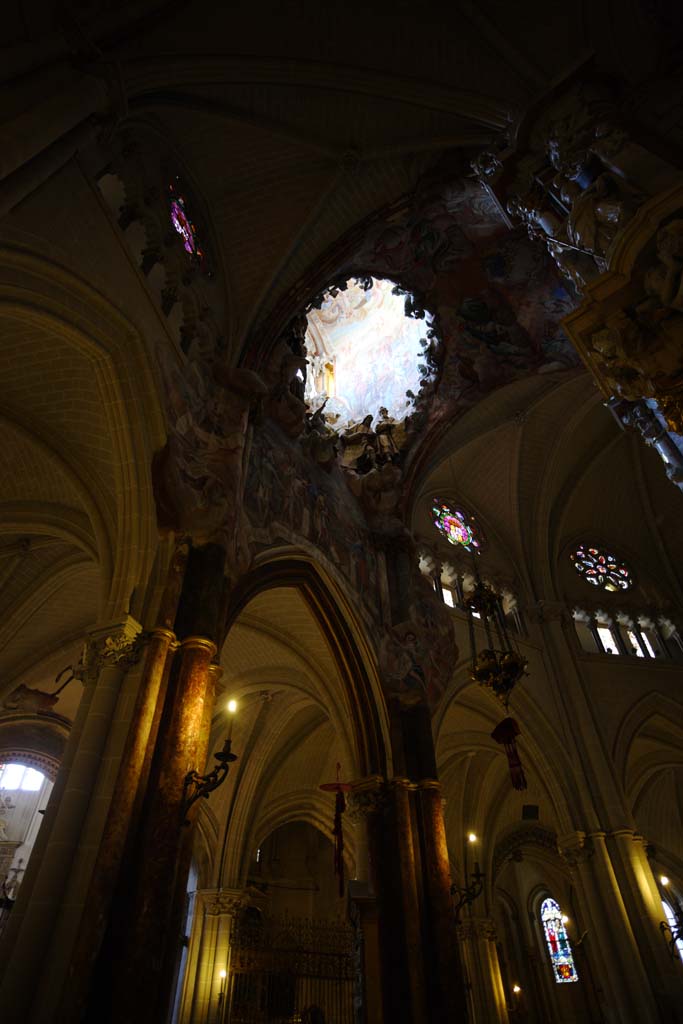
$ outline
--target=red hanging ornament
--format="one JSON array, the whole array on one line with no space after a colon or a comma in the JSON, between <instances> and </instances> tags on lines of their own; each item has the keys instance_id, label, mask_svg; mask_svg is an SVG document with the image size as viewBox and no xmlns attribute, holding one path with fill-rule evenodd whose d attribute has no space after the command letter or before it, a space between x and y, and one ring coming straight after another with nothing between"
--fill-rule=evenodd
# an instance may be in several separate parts
<instances>
[{"instance_id":1,"label":"red hanging ornament","mask_svg":"<svg viewBox=\"0 0 683 1024\"><path fill-rule=\"evenodd\" d=\"M341 764L337 762L336 769L336 782L321 784L319 788L324 791L335 792L335 809L332 833L334 837L334 871L339 879L339 896L344 897L344 867L343 852L344 848L342 816L346 808L344 793L351 789L351 784L340 781Z\"/></svg>"},{"instance_id":2,"label":"red hanging ornament","mask_svg":"<svg viewBox=\"0 0 683 1024\"><path fill-rule=\"evenodd\" d=\"M508 760L511 779L513 787L517 790L523 790L527 788L527 784L522 764L516 746L516 737L520 735L520 730L516 720L511 717L507 717L497 725L490 737L500 744L504 745Z\"/></svg>"}]
</instances>

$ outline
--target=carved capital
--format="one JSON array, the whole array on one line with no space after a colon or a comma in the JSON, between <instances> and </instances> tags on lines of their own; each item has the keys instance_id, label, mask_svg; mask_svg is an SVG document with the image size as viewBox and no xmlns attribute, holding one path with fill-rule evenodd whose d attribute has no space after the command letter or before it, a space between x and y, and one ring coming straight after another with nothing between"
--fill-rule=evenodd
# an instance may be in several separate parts
<instances>
[{"instance_id":1,"label":"carved capital","mask_svg":"<svg viewBox=\"0 0 683 1024\"><path fill-rule=\"evenodd\" d=\"M595 851L592 836L587 836L583 831L577 831L558 838L558 850L560 854L569 866L573 868L585 863L592 857Z\"/></svg>"},{"instance_id":2,"label":"carved capital","mask_svg":"<svg viewBox=\"0 0 683 1024\"><path fill-rule=\"evenodd\" d=\"M235 916L249 901L249 897L243 890L233 889L215 889L211 890L201 890L200 894L203 900L206 914L210 916L226 915Z\"/></svg>"},{"instance_id":3,"label":"carved capital","mask_svg":"<svg viewBox=\"0 0 683 1024\"><path fill-rule=\"evenodd\" d=\"M117 667L125 672L138 662L146 637L140 624L129 615L121 622L92 631L87 639L81 661L80 672L75 672L85 683L94 682L104 667Z\"/></svg>"},{"instance_id":4,"label":"carved capital","mask_svg":"<svg viewBox=\"0 0 683 1024\"><path fill-rule=\"evenodd\" d=\"M349 820L354 823L358 823L369 815L382 812L386 805L387 791L384 779L380 776L371 776L354 784L347 801L347 815Z\"/></svg>"},{"instance_id":5,"label":"carved capital","mask_svg":"<svg viewBox=\"0 0 683 1024\"><path fill-rule=\"evenodd\" d=\"M457 924L456 929L457 934L460 941L468 941L472 942L481 940L493 942L497 941L497 934L494 921L490 918L468 917Z\"/></svg>"}]
</instances>

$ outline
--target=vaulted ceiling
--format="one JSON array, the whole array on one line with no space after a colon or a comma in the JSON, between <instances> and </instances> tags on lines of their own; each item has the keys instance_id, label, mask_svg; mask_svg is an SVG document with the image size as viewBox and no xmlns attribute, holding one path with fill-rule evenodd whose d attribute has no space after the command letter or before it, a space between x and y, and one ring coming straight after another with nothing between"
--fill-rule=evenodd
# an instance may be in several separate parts
<instances>
[{"instance_id":1,"label":"vaulted ceiling","mask_svg":"<svg viewBox=\"0 0 683 1024\"><path fill-rule=\"evenodd\" d=\"M314 2L221 5L207 0L181 4L153 2L121 5L115 13L96 3L73 13L83 40L91 39L116 66L131 121L148 124L177 156L204 202L229 288L233 335L241 341L277 301L349 228L414 187L420 175L439 166L445 157L468 169L468 154L502 143L526 110L557 81L594 53L600 71L636 74L662 27L651 13L641 17L634 3L627 32L618 23L604 36L609 4L587 4L572 15L539 2L525 5L523 17L514 7L493 0L417 10L412 2L372 3L361 12L334 11ZM628 65L638 25L638 62Z\"/></svg>"}]
</instances>

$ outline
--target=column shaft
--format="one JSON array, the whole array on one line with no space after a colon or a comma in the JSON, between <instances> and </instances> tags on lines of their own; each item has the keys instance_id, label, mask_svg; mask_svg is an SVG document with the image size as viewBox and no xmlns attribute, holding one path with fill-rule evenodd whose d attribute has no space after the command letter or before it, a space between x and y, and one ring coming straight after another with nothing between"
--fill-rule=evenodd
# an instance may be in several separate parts
<instances>
[{"instance_id":1,"label":"column shaft","mask_svg":"<svg viewBox=\"0 0 683 1024\"><path fill-rule=\"evenodd\" d=\"M427 936L426 974L429 991L430 1020L434 1022L453 1022L467 1020L465 993L459 956L453 907L450 892L451 878L443 815L440 785L432 780L420 784L415 794L419 810L422 857L422 876L424 885L425 917Z\"/></svg>"},{"instance_id":2,"label":"column shaft","mask_svg":"<svg viewBox=\"0 0 683 1024\"><path fill-rule=\"evenodd\" d=\"M125 903L111 923L109 951L119 950L115 984L113 975L102 979L106 996L111 1002L109 1020L134 1023L162 1020L166 1001L170 994L163 986L168 945L178 937L170 933L176 914L175 894L181 881L180 868L187 866L187 851L191 843L191 829L183 826L184 779L191 770L202 770L206 762L207 740L205 725L206 707L212 708L214 677L209 667L217 646L205 637L191 636L182 641L170 677L165 711L160 726L143 815L141 833L125 883L127 890ZM99 1001L96 997L91 1006L91 1019L96 1019L92 1012ZM193 818L197 810L196 804L190 813Z\"/></svg>"},{"instance_id":3,"label":"column shaft","mask_svg":"<svg viewBox=\"0 0 683 1024\"><path fill-rule=\"evenodd\" d=\"M490 919L468 917L459 926L459 930L464 960L467 966L473 1015L473 1024L508 1024L508 1014L495 941L495 927Z\"/></svg>"},{"instance_id":4,"label":"column shaft","mask_svg":"<svg viewBox=\"0 0 683 1024\"><path fill-rule=\"evenodd\" d=\"M85 1000L90 973L100 948L127 838L139 807L149 766L149 753L152 749L170 663L169 655L176 636L169 630L161 628L153 631L148 642L147 653L125 749L118 774L113 798L107 818L86 902L87 912L83 919L70 967L60 1009L61 1018L66 1021L78 1018Z\"/></svg>"}]
</instances>

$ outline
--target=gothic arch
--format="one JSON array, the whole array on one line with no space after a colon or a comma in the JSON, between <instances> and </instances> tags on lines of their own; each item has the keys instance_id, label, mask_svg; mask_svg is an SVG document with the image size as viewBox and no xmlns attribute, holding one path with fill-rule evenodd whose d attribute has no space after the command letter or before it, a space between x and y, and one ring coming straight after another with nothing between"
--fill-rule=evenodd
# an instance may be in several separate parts
<instances>
[{"instance_id":1,"label":"gothic arch","mask_svg":"<svg viewBox=\"0 0 683 1024\"><path fill-rule=\"evenodd\" d=\"M626 792L628 760L632 745L638 733L650 720L659 715L677 725L683 720L683 705L659 692L653 691L637 700L624 716L616 732L613 748L613 755L617 774L622 786Z\"/></svg>"},{"instance_id":2,"label":"gothic arch","mask_svg":"<svg viewBox=\"0 0 683 1024\"><path fill-rule=\"evenodd\" d=\"M380 686L376 660L373 647L365 629L354 612L346 595L324 573L320 566L309 557L296 553L285 552L269 560L268 556L240 581L233 592L228 619L228 628L250 601L262 592L279 587L294 587L299 591L325 639L343 681L361 775L386 774L391 757L386 707Z\"/></svg>"}]
</instances>

